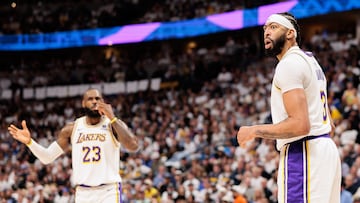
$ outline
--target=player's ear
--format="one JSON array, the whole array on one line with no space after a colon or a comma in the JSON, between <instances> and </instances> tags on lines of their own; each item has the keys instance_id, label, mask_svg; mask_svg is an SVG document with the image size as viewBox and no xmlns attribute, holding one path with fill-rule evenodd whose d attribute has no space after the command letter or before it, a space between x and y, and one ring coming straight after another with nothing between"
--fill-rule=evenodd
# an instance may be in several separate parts
<instances>
[{"instance_id":1,"label":"player's ear","mask_svg":"<svg viewBox=\"0 0 360 203\"><path fill-rule=\"evenodd\" d=\"M287 32L287 40L289 40L295 37L295 31L293 29L289 29Z\"/></svg>"}]
</instances>

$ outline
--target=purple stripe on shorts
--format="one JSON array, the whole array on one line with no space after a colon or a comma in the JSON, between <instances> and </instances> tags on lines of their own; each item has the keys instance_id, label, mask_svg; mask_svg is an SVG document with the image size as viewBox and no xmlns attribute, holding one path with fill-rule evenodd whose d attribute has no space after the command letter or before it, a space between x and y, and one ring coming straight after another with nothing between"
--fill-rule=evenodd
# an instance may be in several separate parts
<instances>
[{"instance_id":1,"label":"purple stripe on shorts","mask_svg":"<svg viewBox=\"0 0 360 203\"><path fill-rule=\"evenodd\" d=\"M122 185L119 181L118 186L119 192L118 190L119 194L119 203L120 203L124 202L122 200Z\"/></svg>"},{"instance_id":2,"label":"purple stripe on shorts","mask_svg":"<svg viewBox=\"0 0 360 203\"><path fill-rule=\"evenodd\" d=\"M296 142L290 144L288 153L287 168L288 172L287 177L288 177L287 182L287 202L292 203L300 203L304 202L304 170L303 172L304 167L303 162L304 164L303 155L303 142Z\"/></svg>"}]
</instances>

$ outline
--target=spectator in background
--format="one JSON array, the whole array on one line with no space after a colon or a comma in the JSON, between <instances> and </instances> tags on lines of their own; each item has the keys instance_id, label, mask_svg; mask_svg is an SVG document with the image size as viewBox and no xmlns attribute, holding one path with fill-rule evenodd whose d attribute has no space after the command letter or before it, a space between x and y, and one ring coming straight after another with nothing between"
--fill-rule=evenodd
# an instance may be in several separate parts
<instances>
[{"instance_id":1,"label":"spectator in background","mask_svg":"<svg viewBox=\"0 0 360 203\"><path fill-rule=\"evenodd\" d=\"M340 203L352 203L353 201L352 195L349 191L345 189L345 183L343 178L342 177L341 188Z\"/></svg>"},{"instance_id":2,"label":"spectator in background","mask_svg":"<svg viewBox=\"0 0 360 203\"><path fill-rule=\"evenodd\" d=\"M234 202L232 203L248 203L248 202L244 196L243 196L242 192L243 192L240 186L236 185L233 185L232 187L232 191L234 195Z\"/></svg>"},{"instance_id":3,"label":"spectator in background","mask_svg":"<svg viewBox=\"0 0 360 203\"><path fill-rule=\"evenodd\" d=\"M357 94L357 90L354 86L352 81L347 81L346 83L346 87L342 95L341 100L342 98L342 103L344 106L344 111L347 115L352 109L357 109L359 106L359 99Z\"/></svg>"},{"instance_id":4,"label":"spectator in background","mask_svg":"<svg viewBox=\"0 0 360 203\"><path fill-rule=\"evenodd\" d=\"M154 186L152 180L151 180L148 178L144 180L145 189L144 192L145 196L144 196L146 200L151 201L153 200L160 201L161 197L157 188L155 187Z\"/></svg>"}]
</instances>

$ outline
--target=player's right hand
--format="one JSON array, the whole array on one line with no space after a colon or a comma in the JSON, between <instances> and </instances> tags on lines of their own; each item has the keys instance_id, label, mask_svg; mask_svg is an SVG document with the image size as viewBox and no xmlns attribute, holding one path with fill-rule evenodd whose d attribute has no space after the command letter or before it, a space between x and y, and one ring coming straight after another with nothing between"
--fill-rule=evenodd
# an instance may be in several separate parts
<instances>
[{"instance_id":1,"label":"player's right hand","mask_svg":"<svg viewBox=\"0 0 360 203\"><path fill-rule=\"evenodd\" d=\"M255 128L252 126L243 126L241 127L240 127L238 132L237 133L237 140L240 147L245 148L247 142L254 139L255 137L253 130Z\"/></svg>"},{"instance_id":2,"label":"player's right hand","mask_svg":"<svg viewBox=\"0 0 360 203\"><path fill-rule=\"evenodd\" d=\"M13 138L25 144L29 144L31 140L30 132L28 128L27 127L26 122L24 119L21 124L22 124L22 129L17 128L15 125L11 124L8 128L9 133L11 134Z\"/></svg>"}]
</instances>

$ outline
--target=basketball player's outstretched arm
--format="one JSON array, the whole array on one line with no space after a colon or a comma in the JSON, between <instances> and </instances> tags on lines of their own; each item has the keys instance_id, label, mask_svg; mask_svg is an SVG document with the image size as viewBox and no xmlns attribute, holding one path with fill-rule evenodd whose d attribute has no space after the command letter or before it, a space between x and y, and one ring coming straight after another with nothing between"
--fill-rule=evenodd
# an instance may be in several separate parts
<instances>
[{"instance_id":1,"label":"basketball player's outstretched arm","mask_svg":"<svg viewBox=\"0 0 360 203\"><path fill-rule=\"evenodd\" d=\"M21 124L22 124L22 129L19 128L12 124L8 127L8 130L10 134L11 134L13 138L27 145L28 147L37 158L44 164L48 164L52 162L58 157L65 152L63 150L68 148L69 141L69 138L71 134L72 128L73 125L68 125L66 126L60 131L59 136L57 141L55 141L46 148L37 143L36 141L31 138L31 135L24 119Z\"/></svg>"}]
</instances>

